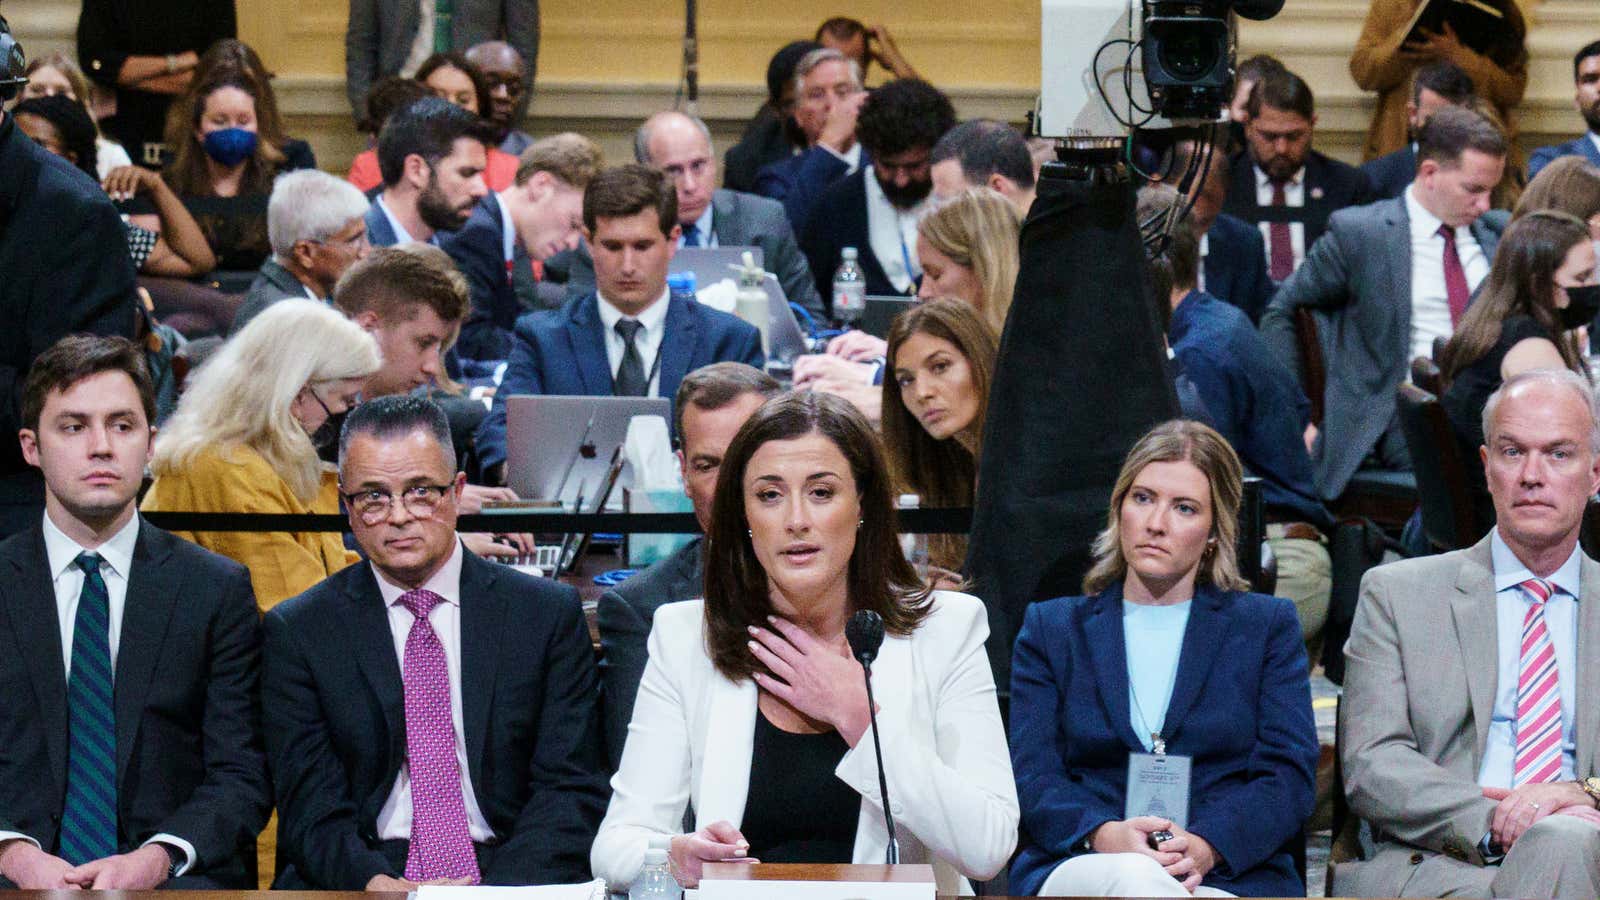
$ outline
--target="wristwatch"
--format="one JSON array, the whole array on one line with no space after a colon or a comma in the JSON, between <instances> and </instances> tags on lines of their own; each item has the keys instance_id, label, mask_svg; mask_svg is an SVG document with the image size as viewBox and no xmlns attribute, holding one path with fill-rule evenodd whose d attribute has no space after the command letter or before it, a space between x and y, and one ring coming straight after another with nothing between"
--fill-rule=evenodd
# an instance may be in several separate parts
<instances>
[{"instance_id":1,"label":"wristwatch","mask_svg":"<svg viewBox=\"0 0 1600 900\"><path fill-rule=\"evenodd\" d=\"M161 841L154 841L155 845L161 848L167 855L169 859L169 867L167 871L167 880L178 878L179 870L186 861L186 856L181 849Z\"/></svg>"},{"instance_id":2,"label":"wristwatch","mask_svg":"<svg viewBox=\"0 0 1600 900\"><path fill-rule=\"evenodd\" d=\"M1596 802L1597 807L1600 807L1600 777L1591 776L1580 780L1579 785L1590 798Z\"/></svg>"}]
</instances>

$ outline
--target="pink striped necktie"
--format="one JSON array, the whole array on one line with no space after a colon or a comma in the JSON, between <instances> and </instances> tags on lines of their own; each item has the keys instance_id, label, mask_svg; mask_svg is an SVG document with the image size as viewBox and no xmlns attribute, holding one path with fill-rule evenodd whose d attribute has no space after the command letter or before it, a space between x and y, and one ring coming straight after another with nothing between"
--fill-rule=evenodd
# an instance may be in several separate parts
<instances>
[{"instance_id":1,"label":"pink striped necktie","mask_svg":"<svg viewBox=\"0 0 1600 900\"><path fill-rule=\"evenodd\" d=\"M1522 633L1516 711L1516 741L1513 786L1556 781L1560 775L1562 755L1562 714L1557 662L1546 624L1545 607L1553 592L1552 585L1535 577L1520 584L1533 601L1526 613Z\"/></svg>"},{"instance_id":2,"label":"pink striped necktie","mask_svg":"<svg viewBox=\"0 0 1600 900\"><path fill-rule=\"evenodd\" d=\"M444 649L427 616L444 598L430 591L420 589L407 592L399 600L415 617L405 645L403 663L404 708L413 818L405 875L407 880L421 883L438 879L468 878L472 884L478 884L481 877L469 831L462 790L461 772L456 752L448 666Z\"/></svg>"}]
</instances>

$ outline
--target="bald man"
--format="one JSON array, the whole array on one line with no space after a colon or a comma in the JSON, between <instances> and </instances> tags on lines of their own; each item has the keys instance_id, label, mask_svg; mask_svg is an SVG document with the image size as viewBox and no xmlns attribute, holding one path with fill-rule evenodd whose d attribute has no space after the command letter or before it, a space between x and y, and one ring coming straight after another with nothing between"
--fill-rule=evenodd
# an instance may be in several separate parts
<instances>
[{"instance_id":1,"label":"bald man","mask_svg":"<svg viewBox=\"0 0 1600 900\"><path fill-rule=\"evenodd\" d=\"M530 134L515 127L521 120L525 112L532 83L531 76L522 54L505 41L494 40L475 45L466 52L466 58L482 71L490 89L490 109L485 112L487 118L495 126L499 150L517 156L534 143L534 139Z\"/></svg>"}]
</instances>

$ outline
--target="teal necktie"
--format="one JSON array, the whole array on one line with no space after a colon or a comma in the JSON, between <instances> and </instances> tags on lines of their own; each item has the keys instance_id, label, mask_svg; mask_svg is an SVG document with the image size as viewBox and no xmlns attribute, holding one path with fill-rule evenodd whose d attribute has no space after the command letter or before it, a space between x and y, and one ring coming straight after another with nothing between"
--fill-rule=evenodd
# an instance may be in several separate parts
<instances>
[{"instance_id":1,"label":"teal necktie","mask_svg":"<svg viewBox=\"0 0 1600 900\"><path fill-rule=\"evenodd\" d=\"M74 561L85 574L74 626L68 687L69 745L66 800L60 835L60 856L75 866L117 853L117 816L113 676L109 644L109 597L100 569L101 556L84 552Z\"/></svg>"},{"instance_id":2,"label":"teal necktie","mask_svg":"<svg viewBox=\"0 0 1600 900\"><path fill-rule=\"evenodd\" d=\"M434 37L434 50L438 53L447 53L452 50L453 38L452 24L453 12L453 0L434 0L435 4Z\"/></svg>"}]
</instances>

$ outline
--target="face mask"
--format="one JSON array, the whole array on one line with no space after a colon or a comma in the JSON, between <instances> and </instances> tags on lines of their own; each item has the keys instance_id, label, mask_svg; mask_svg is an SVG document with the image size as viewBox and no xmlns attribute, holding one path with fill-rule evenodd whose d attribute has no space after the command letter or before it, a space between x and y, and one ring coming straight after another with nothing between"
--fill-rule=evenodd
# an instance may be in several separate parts
<instances>
[{"instance_id":1,"label":"face mask","mask_svg":"<svg viewBox=\"0 0 1600 900\"><path fill-rule=\"evenodd\" d=\"M203 144L206 154L220 164L226 166L233 166L242 163L253 155L257 146L258 138L257 133L240 128L234 127L210 132L205 135Z\"/></svg>"},{"instance_id":2,"label":"face mask","mask_svg":"<svg viewBox=\"0 0 1600 900\"><path fill-rule=\"evenodd\" d=\"M1558 310L1558 320L1563 329L1572 329L1591 324L1600 312L1600 284L1568 287L1564 288L1569 300L1568 305Z\"/></svg>"}]
</instances>

